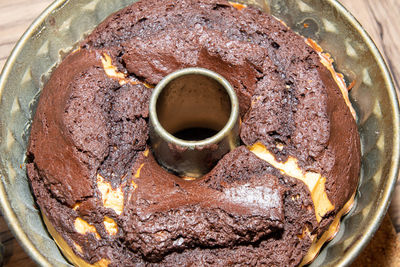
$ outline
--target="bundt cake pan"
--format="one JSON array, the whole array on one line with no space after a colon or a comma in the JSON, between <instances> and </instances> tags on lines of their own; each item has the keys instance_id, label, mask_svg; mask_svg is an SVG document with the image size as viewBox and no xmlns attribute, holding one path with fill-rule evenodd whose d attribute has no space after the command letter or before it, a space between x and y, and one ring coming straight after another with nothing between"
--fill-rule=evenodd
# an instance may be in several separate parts
<instances>
[{"instance_id":1,"label":"bundt cake pan","mask_svg":"<svg viewBox=\"0 0 400 267\"><path fill-rule=\"evenodd\" d=\"M250 0L241 2L256 5L280 19L297 32L314 40L335 58L337 70L345 75L347 81L355 83L350 95L358 117L357 122L362 142L362 168L359 186L354 206L350 213L342 220L340 230L335 238L324 247L311 266L346 266L352 262L374 234L387 210L397 177L399 164L399 108L395 90L390 74L381 55L368 35L357 21L344 7L334 0ZM0 80L0 177L0 199L2 212L11 229L28 254L40 265L70 266L60 252L43 224L40 213L30 189L24 165L30 126L40 92L52 69L68 51L100 22L110 14L131 3L133 0L57 0L42 13L29 28L15 47L4 68Z\"/></svg>"}]
</instances>

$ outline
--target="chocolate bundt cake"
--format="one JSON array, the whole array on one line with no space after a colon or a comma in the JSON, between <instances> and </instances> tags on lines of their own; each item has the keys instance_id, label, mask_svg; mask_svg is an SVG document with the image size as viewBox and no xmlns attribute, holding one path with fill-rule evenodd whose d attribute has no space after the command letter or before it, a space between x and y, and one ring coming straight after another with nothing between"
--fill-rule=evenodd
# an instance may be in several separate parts
<instances>
[{"instance_id":1,"label":"chocolate bundt cake","mask_svg":"<svg viewBox=\"0 0 400 267\"><path fill-rule=\"evenodd\" d=\"M340 218L350 208L357 187L360 167L360 146L356 123L331 70L321 62L320 52L275 18L255 8L235 4L222 0L148 0L137 2L107 18L72 52L56 68L42 91L32 126L28 151L27 173L47 227L68 259L76 265L113 266L147 265L152 266L215 266L238 265L295 266L311 261L325 241L332 237L337 230ZM240 129L241 145L225 155L209 173L196 180L183 179L162 168L153 157L149 140L149 100L154 86L169 73L187 67L202 67L222 75L234 88L239 100L241 122Z\"/></svg>"}]
</instances>

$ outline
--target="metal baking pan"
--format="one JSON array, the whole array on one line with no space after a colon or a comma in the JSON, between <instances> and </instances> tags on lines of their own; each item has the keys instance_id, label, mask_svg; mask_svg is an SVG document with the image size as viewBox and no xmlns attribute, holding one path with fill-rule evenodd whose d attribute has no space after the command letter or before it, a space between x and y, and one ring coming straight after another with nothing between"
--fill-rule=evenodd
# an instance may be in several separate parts
<instances>
[{"instance_id":1,"label":"metal baking pan","mask_svg":"<svg viewBox=\"0 0 400 267\"><path fill-rule=\"evenodd\" d=\"M345 75L347 82L356 81L350 95L358 117L357 122L362 142L362 168L360 182L354 207L350 213L342 220L340 230L335 238L324 247L311 266L345 266L350 264L367 244L377 229L387 210L398 174L400 145L399 136L399 106L391 76L380 53L366 32L351 14L335 0L252 0L240 2L256 5L282 20L290 27L304 36L312 38L335 59L336 69ZM24 165L30 126L40 92L52 69L84 36L109 15L133 2L126 0L57 0L44 11L27 30L14 49L7 62L0 77L0 200L2 212L10 228L25 250L41 266L70 266L57 247L44 225L30 189Z\"/></svg>"}]
</instances>

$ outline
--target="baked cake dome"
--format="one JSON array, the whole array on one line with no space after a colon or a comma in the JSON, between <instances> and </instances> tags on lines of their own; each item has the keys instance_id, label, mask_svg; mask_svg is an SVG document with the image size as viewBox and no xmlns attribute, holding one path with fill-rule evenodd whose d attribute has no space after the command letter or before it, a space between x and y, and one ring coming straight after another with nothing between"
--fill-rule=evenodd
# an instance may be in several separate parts
<instances>
[{"instance_id":1,"label":"baked cake dome","mask_svg":"<svg viewBox=\"0 0 400 267\"><path fill-rule=\"evenodd\" d=\"M323 244L336 233L341 216L349 210L357 188L360 166L360 142L354 117L343 85L331 66L316 44L299 36L277 19L255 8L217 0L148 0L137 2L108 17L73 51L55 69L42 92L32 125L28 153L27 173L47 227L66 257L74 264L82 266L183 265L205 266L246 265L295 266L310 262ZM241 144L221 158L212 170L199 179L183 179L161 167L154 158L149 140L149 102L154 86L170 73L187 67L201 67L221 74L233 87L239 100Z\"/></svg>"}]
</instances>

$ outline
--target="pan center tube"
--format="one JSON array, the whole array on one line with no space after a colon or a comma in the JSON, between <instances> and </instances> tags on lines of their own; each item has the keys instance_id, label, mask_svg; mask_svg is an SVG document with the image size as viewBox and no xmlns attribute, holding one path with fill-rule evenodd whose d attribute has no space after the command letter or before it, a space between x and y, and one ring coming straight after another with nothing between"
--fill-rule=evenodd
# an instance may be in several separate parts
<instances>
[{"instance_id":1,"label":"pan center tube","mask_svg":"<svg viewBox=\"0 0 400 267\"><path fill-rule=\"evenodd\" d=\"M153 153L159 164L169 171L183 177L198 178L209 172L224 155L239 145L239 106L237 97L233 88L225 78L215 72L201 68L187 68L171 73L158 83L151 96L149 109L150 125L150 140Z\"/></svg>"}]
</instances>

